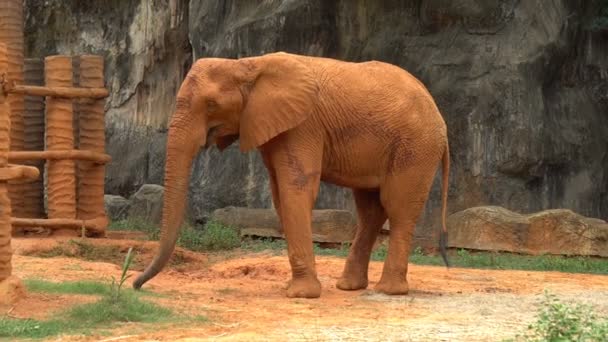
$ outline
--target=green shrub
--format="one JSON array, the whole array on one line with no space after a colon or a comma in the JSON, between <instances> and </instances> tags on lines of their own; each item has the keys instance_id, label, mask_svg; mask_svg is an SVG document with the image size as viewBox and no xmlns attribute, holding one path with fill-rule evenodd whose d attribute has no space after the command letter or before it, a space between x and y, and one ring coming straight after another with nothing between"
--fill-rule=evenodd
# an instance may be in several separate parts
<instances>
[{"instance_id":1,"label":"green shrub","mask_svg":"<svg viewBox=\"0 0 608 342\"><path fill-rule=\"evenodd\" d=\"M608 318L604 317L598 317L594 312L592 306L581 304L569 304L561 302L556 296L546 292L541 309L537 317L536 322L530 325L526 334L518 337L526 341L547 341L551 342L564 341L576 341L599 342L608 340Z\"/></svg>"},{"instance_id":2,"label":"green shrub","mask_svg":"<svg viewBox=\"0 0 608 342\"><path fill-rule=\"evenodd\" d=\"M241 244L240 236L237 230L231 227L227 226L215 221L209 221L205 226L203 231L197 230L188 225L183 226L177 243L180 246L195 251L210 251L229 250L239 247Z\"/></svg>"},{"instance_id":3,"label":"green shrub","mask_svg":"<svg viewBox=\"0 0 608 342\"><path fill-rule=\"evenodd\" d=\"M602 0L599 7L599 13L592 20L588 27L592 31L601 31L608 30L608 0Z\"/></svg>"}]
</instances>

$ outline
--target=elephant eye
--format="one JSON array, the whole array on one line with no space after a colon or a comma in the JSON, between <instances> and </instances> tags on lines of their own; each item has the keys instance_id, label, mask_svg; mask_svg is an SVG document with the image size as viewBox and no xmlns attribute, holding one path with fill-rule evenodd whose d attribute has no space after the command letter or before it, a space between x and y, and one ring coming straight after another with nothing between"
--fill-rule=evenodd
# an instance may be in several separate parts
<instances>
[{"instance_id":1,"label":"elephant eye","mask_svg":"<svg viewBox=\"0 0 608 342\"><path fill-rule=\"evenodd\" d=\"M215 100L211 100L211 99L206 101L207 109L208 112L213 112L217 110L218 108L218 104Z\"/></svg>"}]
</instances>

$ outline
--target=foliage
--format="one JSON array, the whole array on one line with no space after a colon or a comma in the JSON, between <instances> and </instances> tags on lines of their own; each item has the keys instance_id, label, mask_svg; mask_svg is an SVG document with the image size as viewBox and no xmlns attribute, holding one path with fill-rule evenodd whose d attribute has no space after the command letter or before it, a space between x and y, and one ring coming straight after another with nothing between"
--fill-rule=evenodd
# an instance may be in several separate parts
<instances>
[{"instance_id":1,"label":"foliage","mask_svg":"<svg viewBox=\"0 0 608 342\"><path fill-rule=\"evenodd\" d=\"M124 283L131 275L127 275L127 272L133 260L132 247L130 247L125 258L122 269L121 277L118 283L113 275L112 278L112 282L110 286L110 290L109 299L112 302L116 303L120 301L121 289Z\"/></svg>"},{"instance_id":2,"label":"foliage","mask_svg":"<svg viewBox=\"0 0 608 342\"><path fill-rule=\"evenodd\" d=\"M592 31L601 31L608 30L608 0L602 0L600 3L599 12L596 17L594 17L588 27Z\"/></svg>"},{"instance_id":3,"label":"foliage","mask_svg":"<svg viewBox=\"0 0 608 342\"><path fill-rule=\"evenodd\" d=\"M229 226L227 226L215 221L208 221L202 232L201 232L186 224L182 229L177 244L182 247L195 251L209 251L230 250L239 247L241 244L240 236L237 230Z\"/></svg>"},{"instance_id":4,"label":"foliage","mask_svg":"<svg viewBox=\"0 0 608 342\"><path fill-rule=\"evenodd\" d=\"M561 302L555 295L545 292L545 298L543 299L542 306L535 322L528 327L528 332L522 336L517 337L526 341L547 341L551 342L564 341L604 341L608 340L608 317L598 317L591 306L582 304L569 304Z\"/></svg>"},{"instance_id":5,"label":"foliage","mask_svg":"<svg viewBox=\"0 0 608 342\"><path fill-rule=\"evenodd\" d=\"M94 295L104 295L109 294L109 289L107 285L100 282L92 281L83 281L63 282L59 283L51 282L40 279L25 279L24 284L29 292L49 293L60 294L71 294Z\"/></svg>"},{"instance_id":6,"label":"foliage","mask_svg":"<svg viewBox=\"0 0 608 342\"><path fill-rule=\"evenodd\" d=\"M24 283L28 291L31 292L55 294L68 294L91 295L109 296L111 293L111 286L99 281L91 281L87 280L81 281L75 281L53 282L37 278L35 279L24 279ZM141 289L136 291L142 295L158 297L162 297L162 294L154 293L144 289ZM121 290L123 292L134 292L135 290L130 288Z\"/></svg>"},{"instance_id":7,"label":"foliage","mask_svg":"<svg viewBox=\"0 0 608 342\"><path fill-rule=\"evenodd\" d=\"M245 238L241 244L241 249L245 251L254 252L256 253L264 251L270 251L276 254L280 254L278 253L287 250L287 245L286 241L282 239L266 238L255 239L251 238Z\"/></svg>"},{"instance_id":8,"label":"foliage","mask_svg":"<svg viewBox=\"0 0 608 342\"><path fill-rule=\"evenodd\" d=\"M95 302L81 305L74 307L67 311L66 317L71 320L77 320L84 323L88 326L93 325L105 324L115 322L157 322L171 317L171 311L168 309L147 301L142 300L134 293L130 292L126 292L115 298L116 292L110 296L105 296Z\"/></svg>"},{"instance_id":9,"label":"foliage","mask_svg":"<svg viewBox=\"0 0 608 342\"><path fill-rule=\"evenodd\" d=\"M160 228L156 225L137 217L116 221L111 222L108 227L109 230L126 231L140 231L146 233L149 240L158 240L160 235Z\"/></svg>"},{"instance_id":10,"label":"foliage","mask_svg":"<svg viewBox=\"0 0 608 342\"><path fill-rule=\"evenodd\" d=\"M76 322L72 322L65 320L56 320L42 321L30 319L23 320L0 317L0 338L21 338L38 339L56 335L67 332L78 333L85 333L85 331L76 328Z\"/></svg>"},{"instance_id":11,"label":"foliage","mask_svg":"<svg viewBox=\"0 0 608 342\"><path fill-rule=\"evenodd\" d=\"M186 223L182 225L176 245L194 251L211 251L228 250L236 248L241 245L240 237L238 232L235 228L228 226L216 221L210 220L202 229L198 229ZM129 219L113 222L109 225L109 229L115 230L141 231L147 234L149 240L158 240L160 235L160 228L156 225L137 219Z\"/></svg>"},{"instance_id":12,"label":"foliage","mask_svg":"<svg viewBox=\"0 0 608 342\"><path fill-rule=\"evenodd\" d=\"M451 253L451 264L455 267L491 269L508 269L554 271L581 273L608 274L608 263L598 258L578 256L572 257L564 256L544 255L534 256L509 253L485 252L471 252L461 249ZM250 238L240 239L238 231L233 228L214 221L209 221L203 229L196 229L188 225L183 226L177 245L195 251L220 251L231 250L239 247L243 251L253 252L270 251L275 254L279 254L287 250L287 242L283 239L267 238L256 239ZM412 250L409 260L410 263L424 265L445 266L440 256L426 254L419 248ZM350 246L349 242L342 244L337 248L327 248L315 242L313 246L316 255L323 255L341 257L347 257ZM151 225L140 222L132 223L121 221L110 225L115 229L141 229L151 233L151 237L158 235L157 228L151 229ZM371 260L376 261L384 261L389 251L386 244L381 244L372 251Z\"/></svg>"},{"instance_id":13,"label":"foliage","mask_svg":"<svg viewBox=\"0 0 608 342\"><path fill-rule=\"evenodd\" d=\"M174 314L168 309L151 302L140 300L140 293L133 291L123 291L122 286L128 277L127 272L133 259L132 249L129 250L123 264L120 280L113 279L110 285L103 288L96 282L84 282L53 283L42 280L32 280L26 281L26 285L31 289L53 293L75 293L101 295L100 299L94 302L75 306L55 315L54 319L43 321L29 319L23 320L4 317L0 317L0 338L42 338L65 333L73 333L87 334L94 328L111 326L118 322L150 322L171 321L177 319L188 321L205 322L206 318L202 316L190 317L182 317Z\"/></svg>"}]
</instances>

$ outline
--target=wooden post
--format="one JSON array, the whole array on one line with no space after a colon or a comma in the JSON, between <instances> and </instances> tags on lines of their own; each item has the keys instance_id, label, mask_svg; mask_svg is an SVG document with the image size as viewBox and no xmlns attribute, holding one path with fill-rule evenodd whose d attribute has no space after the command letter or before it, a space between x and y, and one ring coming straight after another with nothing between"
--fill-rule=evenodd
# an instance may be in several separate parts
<instances>
[{"instance_id":1,"label":"wooden post","mask_svg":"<svg viewBox=\"0 0 608 342\"><path fill-rule=\"evenodd\" d=\"M12 231L11 226L11 204L8 192L6 181L0 181L0 306L9 305L15 301L24 292L23 287L18 278L12 276L12 259L11 236ZM8 162L7 158L10 144L10 107L7 99L0 91L0 171L8 166ZM6 74L8 65L7 56L7 50L5 44L0 44L0 75Z\"/></svg>"},{"instance_id":2,"label":"wooden post","mask_svg":"<svg viewBox=\"0 0 608 342\"><path fill-rule=\"evenodd\" d=\"M50 160L47 167L48 217L52 219L58 218L69 219L76 219L76 212L75 191L76 185L74 160ZM74 148L73 125L73 116L72 99L46 97L46 140L47 150L70 150ZM48 87L58 86L63 87L72 87L72 58L68 56L50 56L45 58L45 82ZM67 235L78 235L73 230Z\"/></svg>"},{"instance_id":3,"label":"wooden post","mask_svg":"<svg viewBox=\"0 0 608 342\"><path fill-rule=\"evenodd\" d=\"M23 50L24 43L23 30L24 32L23 4L23 0L0 0L0 42L6 44L8 65L8 77L17 84L23 84ZM11 108L10 113L11 126L10 131L10 150L15 151L23 150L24 146L24 127L23 122L24 100L24 96L19 94L9 94L8 99ZM18 180L9 181L9 195L11 199L13 214L17 216L21 216L25 215L25 202L23 196L23 184Z\"/></svg>"},{"instance_id":4,"label":"wooden post","mask_svg":"<svg viewBox=\"0 0 608 342\"><path fill-rule=\"evenodd\" d=\"M44 151L45 120L44 113L45 106L44 97L25 95L25 108L23 116L25 138L24 143L24 151ZM23 183L23 196L25 200L24 213L24 218L42 218L46 216L44 206L44 185L41 177L35 181ZM24 79L26 84L40 86L44 85L44 62L40 59L25 59L24 68ZM45 160L29 160L24 164L35 166L43 173Z\"/></svg>"},{"instance_id":5,"label":"wooden post","mask_svg":"<svg viewBox=\"0 0 608 342\"><path fill-rule=\"evenodd\" d=\"M78 166L79 192L78 199L78 218L82 220L99 219L107 222L104 204L105 165L86 161L79 161ZM79 149L100 153L105 153L105 124L104 99L83 99L79 106ZM79 85L84 88L104 88L104 61L102 56L84 55L80 57Z\"/></svg>"}]
</instances>

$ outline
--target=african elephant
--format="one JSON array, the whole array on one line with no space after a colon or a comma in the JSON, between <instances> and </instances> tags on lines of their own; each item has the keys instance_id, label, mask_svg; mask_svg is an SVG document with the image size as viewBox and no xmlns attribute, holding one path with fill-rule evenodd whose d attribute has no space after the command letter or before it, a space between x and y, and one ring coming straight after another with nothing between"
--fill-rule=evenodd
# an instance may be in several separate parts
<instances>
[{"instance_id":1,"label":"african elephant","mask_svg":"<svg viewBox=\"0 0 608 342\"><path fill-rule=\"evenodd\" d=\"M353 290L366 288L368 284L368 267L372 246L382 225L388 218L390 225L388 253L381 278L375 287L376 291L388 294L405 294L409 291L406 277L410 247L414 229L428 196L440 161L443 166L441 251L447 266L445 255L445 221L449 157L446 125L434 101L424 85L409 73L396 66L376 61L357 63L277 52L260 56L237 59L203 58L195 62L179 89L168 135L164 181L165 188L159 253L132 285L137 289L161 271L172 255L183 217L192 161L200 148L215 144L221 151L238 139L241 152L259 149L269 175L273 201L286 237L292 276L285 291L288 297L317 298L322 292L316 272L311 230L311 215L321 180L353 189L358 215L359 225L341 277L336 284L340 290Z\"/></svg>"}]
</instances>

